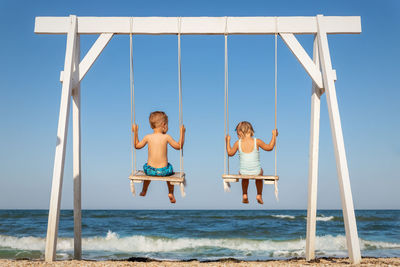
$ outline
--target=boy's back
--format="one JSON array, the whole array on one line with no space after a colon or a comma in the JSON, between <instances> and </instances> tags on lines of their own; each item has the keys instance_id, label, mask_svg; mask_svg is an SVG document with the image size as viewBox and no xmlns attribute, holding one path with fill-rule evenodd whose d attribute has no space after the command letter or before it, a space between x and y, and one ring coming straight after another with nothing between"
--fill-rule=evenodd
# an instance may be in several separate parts
<instances>
[{"instance_id":1,"label":"boy's back","mask_svg":"<svg viewBox=\"0 0 400 267\"><path fill-rule=\"evenodd\" d=\"M148 149L148 159L147 164L155 168L161 168L167 166L168 162L167 149L168 139L171 138L168 134L158 133L153 133L146 136L145 139L147 139Z\"/></svg>"}]
</instances>

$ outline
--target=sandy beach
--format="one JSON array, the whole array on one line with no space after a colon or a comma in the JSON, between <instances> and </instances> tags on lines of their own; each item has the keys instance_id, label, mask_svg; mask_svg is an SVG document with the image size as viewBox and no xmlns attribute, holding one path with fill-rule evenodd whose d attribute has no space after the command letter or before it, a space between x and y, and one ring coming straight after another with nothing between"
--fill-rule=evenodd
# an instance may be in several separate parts
<instances>
[{"instance_id":1,"label":"sandy beach","mask_svg":"<svg viewBox=\"0 0 400 267\"><path fill-rule=\"evenodd\" d=\"M348 258L320 258L308 263L303 259L276 260L266 261L239 261L232 259L206 262L192 261L179 262L173 261L156 261L148 259L136 259L136 261L132 261L128 260L124 261L78 261L74 260L68 261L58 261L51 263L46 263L40 260L0 260L0 266L61 266L59 267L70 266L105 267L110 266L127 266L148 267L163 266L168 267L177 266L181 267L188 266L205 266L214 267L231 266L235 267L254 266L400 266L400 258L363 258L360 265L352 265Z\"/></svg>"}]
</instances>

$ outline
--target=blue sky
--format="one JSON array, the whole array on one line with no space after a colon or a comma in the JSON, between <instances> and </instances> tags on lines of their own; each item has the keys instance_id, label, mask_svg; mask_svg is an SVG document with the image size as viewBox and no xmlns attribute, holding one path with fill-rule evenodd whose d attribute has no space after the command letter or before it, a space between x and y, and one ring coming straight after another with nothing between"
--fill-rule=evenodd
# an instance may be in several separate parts
<instances>
[{"instance_id":1,"label":"blue sky","mask_svg":"<svg viewBox=\"0 0 400 267\"><path fill-rule=\"evenodd\" d=\"M399 106L400 94L398 82L400 53L398 52L400 31L399 23L400 3L396 1L112 1L0 1L0 27L2 34L0 45L0 208L48 208L53 167L61 89L58 73L63 69L66 35L38 35L33 33L35 16L66 16L73 14L80 16L313 16L317 14L362 16L362 34L328 36L333 67L337 72L338 80L336 86L348 161L354 204L356 209L400 208L400 177ZM146 198L132 197L129 190L130 146L129 38L125 34L113 38L82 82L82 208L108 209L113 208L142 209L152 208L209 209L305 209L307 204L307 193L311 80L283 42L278 39L278 128L280 133L278 141L278 165L280 201L275 202L271 185L264 187L264 206L255 204L255 186L250 184L250 205L240 204L240 184L233 184L231 193L224 193L221 178L223 170L224 114L224 41L222 36L182 36L182 66L184 122L187 128L187 141L185 145L185 170L188 178L187 197L183 200L177 192L177 205L168 204L166 184L153 182ZM229 40L230 132L234 137L233 127L242 119L252 122L256 132L256 137L269 140L274 126L274 36L231 36ZM147 117L152 110L165 110L170 118L170 135L178 138L177 36L137 36L134 40L136 104L140 136L150 132ZM318 208L341 208L334 154L325 95L321 103L321 121ZM68 138L62 202L62 208L72 208L72 139ZM273 171L273 153L262 152L262 165L266 173ZM98 36L81 36L82 57ZM312 55L312 36L297 36L304 48ZM170 161L179 169L179 153L169 150ZM138 167L146 162L146 150L138 151ZM237 170L237 157L231 160L231 171Z\"/></svg>"}]
</instances>

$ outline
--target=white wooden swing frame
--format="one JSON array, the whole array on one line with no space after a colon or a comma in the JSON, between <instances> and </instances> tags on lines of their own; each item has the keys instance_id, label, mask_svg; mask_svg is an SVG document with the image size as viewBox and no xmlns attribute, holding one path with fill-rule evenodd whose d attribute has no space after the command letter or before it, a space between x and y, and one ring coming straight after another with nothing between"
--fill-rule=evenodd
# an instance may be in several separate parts
<instances>
[{"instance_id":1,"label":"white wooden swing frame","mask_svg":"<svg viewBox=\"0 0 400 267\"><path fill-rule=\"evenodd\" d=\"M306 260L315 259L315 244L318 167L320 116L320 97L325 91L334 147L345 229L348 253L352 263L360 263L361 256L346 156L335 86L336 74L332 67L327 34L361 34L361 18L357 16L328 16L318 15L314 17L143 17L79 17L72 15L68 17L35 17L35 34L67 34L66 50L64 68L60 76L62 87L56 146L45 252L45 261L55 261L61 197L69 116L72 98L74 211L74 259L81 259L81 142L80 115L80 83L88 71L114 34L131 34L130 21L133 20L133 34L142 34L159 35L166 34L178 35L178 23L181 23L180 35L202 35L278 34L286 44L312 79L311 108L311 124L309 158L308 199L306 245ZM101 34L82 60L80 58L80 34ZM313 60L297 40L295 34L314 34Z\"/></svg>"}]
</instances>

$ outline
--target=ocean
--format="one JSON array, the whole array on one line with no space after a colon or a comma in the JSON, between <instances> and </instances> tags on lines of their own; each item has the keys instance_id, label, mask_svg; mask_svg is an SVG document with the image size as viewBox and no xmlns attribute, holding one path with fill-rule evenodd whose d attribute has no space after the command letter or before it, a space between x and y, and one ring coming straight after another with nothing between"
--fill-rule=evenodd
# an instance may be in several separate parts
<instances>
[{"instance_id":1,"label":"ocean","mask_svg":"<svg viewBox=\"0 0 400 267\"><path fill-rule=\"evenodd\" d=\"M305 256L306 210L84 210L82 214L83 258L91 260L122 259L133 257L145 257L163 260L186 260L190 259L207 260L216 260L224 258L233 258L244 260L284 259ZM32 259L44 259L44 253L48 214L48 210L0 210L0 258L11 259L27 258ZM400 210L356 210L356 216L362 256L379 257L400 257ZM318 210L317 222L316 257L347 257L343 218L341 210ZM73 259L73 212L69 210L61 210L57 251L57 259Z\"/></svg>"}]
</instances>

